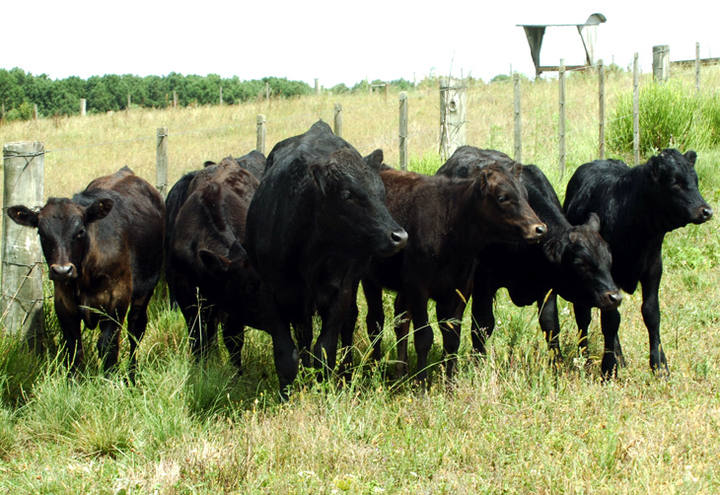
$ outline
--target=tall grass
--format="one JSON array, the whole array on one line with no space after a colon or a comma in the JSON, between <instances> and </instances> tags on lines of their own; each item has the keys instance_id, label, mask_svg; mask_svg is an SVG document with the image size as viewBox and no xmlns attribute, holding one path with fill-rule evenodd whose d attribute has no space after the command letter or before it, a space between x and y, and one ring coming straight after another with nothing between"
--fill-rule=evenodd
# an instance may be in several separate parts
<instances>
[{"instance_id":1,"label":"tall grass","mask_svg":"<svg viewBox=\"0 0 720 495\"><path fill-rule=\"evenodd\" d=\"M720 241L716 220L670 233L664 242L664 275L661 288L662 336L672 375L660 381L649 372L647 334L640 312L640 292L624 297L620 334L628 364L613 383L600 380L597 366L603 348L597 316L590 329L590 360L578 357L572 307L560 300L562 366L553 369L533 308L515 308L503 289L494 302L497 326L484 357L473 356L467 331L462 334L458 376L449 384L437 372L429 390L418 389L412 381L392 381L395 338L390 317L382 338L388 364L377 365L368 359L370 343L364 330L365 305L362 296L354 349L356 368L350 376L318 383L313 372L302 370L289 403L279 402L269 335L248 328L241 375L219 343L202 363L191 359L184 319L159 293L151 302L149 327L138 349L139 370L136 385L128 386L123 371L105 377L94 353L97 331L84 331L87 366L71 380L54 350L37 356L16 337L0 335L0 493L353 493L714 493L720 489L719 367ZM343 94L219 107L120 113L0 125L0 140L42 140L51 151L46 157L46 195L69 196L95 177L128 164L147 179L154 181L155 127L170 127L170 182L209 159L243 154L255 147L254 118L258 112L268 116L268 144L303 131L318 117L332 123L333 102L344 107L344 136L363 153L383 147L387 164L397 163L397 106L394 97ZM562 198L571 171L597 155L596 79L590 74L573 74L568 81L568 170L562 178L557 169L557 85L551 81L523 82L523 162L541 166ZM469 88L468 143L512 154L512 84L500 83ZM432 174L437 168L438 94L433 88L410 91L410 169ZM697 147L701 191L715 209L720 201L719 149ZM613 109L632 82L627 74L611 73L607 85L609 107ZM61 342L54 314L49 309L46 316L51 343ZM430 361L441 364L441 341L437 334ZM392 312L392 296L384 296L386 314ZM469 328L470 314L464 315L463 329ZM718 73L708 71L709 87ZM677 74L686 84L692 75Z\"/></svg>"}]
</instances>

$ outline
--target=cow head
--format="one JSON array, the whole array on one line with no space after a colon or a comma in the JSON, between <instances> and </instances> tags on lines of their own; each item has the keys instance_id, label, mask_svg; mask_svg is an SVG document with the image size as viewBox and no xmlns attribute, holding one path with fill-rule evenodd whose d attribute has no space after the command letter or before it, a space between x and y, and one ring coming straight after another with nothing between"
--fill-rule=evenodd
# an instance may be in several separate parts
<instances>
[{"instance_id":1,"label":"cow head","mask_svg":"<svg viewBox=\"0 0 720 495\"><path fill-rule=\"evenodd\" d=\"M651 157L648 163L653 190L654 202L661 211L664 226L668 231L691 223L700 224L710 219L713 214L713 210L702 197L698 189L698 178L694 166L698 155L692 150L682 154L677 149L665 149L659 155Z\"/></svg>"},{"instance_id":2,"label":"cow head","mask_svg":"<svg viewBox=\"0 0 720 495\"><path fill-rule=\"evenodd\" d=\"M113 207L113 201L108 198L97 199L88 206L83 206L76 203L67 198L50 198L45 206L41 208L39 212L35 212L21 205L8 208L8 215L12 220L21 225L37 228L44 256L49 267L49 277L55 281L64 281L76 279L80 274L82 261L89 247L88 228L90 224L107 216Z\"/></svg>"},{"instance_id":3,"label":"cow head","mask_svg":"<svg viewBox=\"0 0 720 495\"><path fill-rule=\"evenodd\" d=\"M580 303L606 310L613 309L619 306L622 300L622 295L611 275L612 258L608 244L600 235L600 220L596 213L591 213L587 222L582 225L573 226L559 235L555 235L543 241L542 248L547 259L556 266L561 276L557 277L559 281L558 291L562 297L574 303Z\"/></svg>"},{"instance_id":4,"label":"cow head","mask_svg":"<svg viewBox=\"0 0 720 495\"><path fill-rule=\"evenodd\" d=\"M363 160L357 152L349 148L341 148L331 154L327 162L311 164L309 168L310 174L317 189L317 214L316 221L321 232L334 237L329 242L349 252L357 252L368 253L374 256L389 256L404 248L408 238L407 232L392 218L385 205L385 188L379 174L382 164L382 152L375 152Z\"/></svg>"},{"instance_id":5,"label":"cow head","mask_svg":"<svg viewBox=\"0 0 720 495\"><path fill-rule=\"evenodd\" d=\"M492 164L479 169L473 186L475 215L479 222L483 223L485 228L497 235L501 241L514 241L522 239L528 242L539 242L547 231L547 227L537 216L528 203L526 190L519 181L522 166L516 163L510 167Z\"/></svg>"}]
</instances>

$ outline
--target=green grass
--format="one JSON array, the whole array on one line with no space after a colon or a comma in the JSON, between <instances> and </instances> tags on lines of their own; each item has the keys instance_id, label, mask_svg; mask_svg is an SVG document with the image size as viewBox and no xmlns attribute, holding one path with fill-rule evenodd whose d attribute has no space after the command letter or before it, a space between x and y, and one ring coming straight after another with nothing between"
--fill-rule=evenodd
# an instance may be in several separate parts
<instances>
[{"instance_id":1,"label":"green grass","mask_svg":"<svg viewBox=\"0 0 720 495\"><path fill-rule=\"evenodd\" d=\"M115 376L103 376L95 352L96 330L83 333L87 362L80 374L69 381L54 348L61 340L53 310L45 311L52 350L37 356L14 337L0 334L0 493L186 494L195 493L619 493L717 493L720 489L720 312L720 228L716 219L704 225L691 226L667 235L664 247L664 274L661 288L662 336L671 371L668 379L658 379L649 371L647 333L640 314L640 292L624 297L620 334L628 364L615 382L601 382L598 369L602 343L596 312L590 331L590 361L575 357L576 340L572 307L560 300L561 346L565 358L558 370L551 367L534 308L515 308L502 290L495 301L497 327L484 358L473 357L468 332L463 333L457 379L447 384L436 371L429 391L418 390L411 382L395 382L367 358L370 344L364 329L365 305L361 295L354 353L355 371L350 379L317 383L313 372L301 371L289 403L279 402L269 336L262 332L248 329L241 375L230 363L225 349L219 346L200 364L190 357L184 320L159 296L151 302L148 330L138 349L139 368L136 386L127 386L124 368ZM129 113L0 125L0 140L39 139L54 151L46 156L46 195L69 195L94 178L128 163L147 179L154 180L154 128L170 126L171 182L206 159L243 154L254 147L254 114L268 114L268 144L303 130L319 116L331 123L333 102L343 103L345 137L364 152L383 147L387 163L395 165L397 104L380 96L340 95L222 107ZM554 111L557 88L553 82L523 83L523 162L541 165L562 197L571 171L598 153L593 77L572 75L568 81L568 169L562 179L557 169ZM512 154L512 85L500 83L470 89L468 142ZM437 93L426 89L410 93L411 169L428 173L437 170ZM716 210L720 200L719 149L697 149L701 192ZM384 300L388 323L382 337L390 369L395 357L390 294ZM611 74L607 89L610 103L627 89L630 77ZM439 362L442 345L437 333L430 361ZM462 327L468 329L471 317L466 312ZM122 342L122 356L127 357L127 341Z\"/></svg>"}]
</instances>

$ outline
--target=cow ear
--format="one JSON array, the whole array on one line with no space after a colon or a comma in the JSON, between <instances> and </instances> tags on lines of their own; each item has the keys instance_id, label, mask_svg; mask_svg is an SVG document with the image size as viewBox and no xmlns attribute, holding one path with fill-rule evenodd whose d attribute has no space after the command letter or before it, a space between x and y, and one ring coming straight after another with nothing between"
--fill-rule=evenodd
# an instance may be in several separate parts
<instances>
[{"instance_id":1,"label":"cow ear","mask_svg":"<svg viewBox=\"0 0 720 495\"><path fill-rule=\"evenodd\" d=\"M542 243L542 249L546 257L551 263L558 264L562 261L563 245L564 245L561 238L555 236L548 239Z\"/></svg>"},{"instance_id":2,"label":"cow ear","mask_svg":"<svg viewBox=\"0 0 720 495\"><path fill-rule=\"evenodd\" d=\"M594 212L591 212L587 221L586 224L587 227L596 232L600 232L600 219L598 215Z\"/></svg>"},{"instance_id":3,"label":"cow ear","mask_svg":"<svg viewBox=\"0 0 720 495\"><path fill-rule=\"evenodd\" d=\"M313 164L308 167L313 180L323 196L326 195L330 185L328 174L327 167L319 164Z\"/></svg>"},{"instance_id":4,"label":"cow ear","mask_svg":"<svg viewBox=\"0 0 720 495\"><path fill-rule=\"evenodd\" d=\"M512 174L515 178L519 180L521 176L522 170L522 166L521 164L517 162L513 162L513 165L512 165L510 170Z\"/></svg>"},{"instance_id":5,"label":"cow ear","mask_svg":"<svg viewBox=\"0 0 720 495\"><path fill-rule=\"evenodd\" d=\"M203 165L204 168L211 166L216 165L216 162L208 160L209 161L205 161Z\"/></svg>"},{"instance_id":6,"label":"cow ear","mask_svg":"<svg viewBox=\"0 0 720 495\"><path fill-rule=\"evenodd\" d=\"M696 152L692 150L688 150L684 155L687 160L689 161L690 165L694 167L696 162L697 157L697 153Z\"/></svg>"},{"instance_id":7,"label":"cow ear","mask_svg":"<svg viewBox=\"0 0 720 495\"><path fill-rule=\"evenodd\" d=\"M95 200L85 211L85 220L86 224L88 224L101 219L108 215L112 209L114 204L113 200L108 198L104 198Z\"/></svg>"},{"instance_id":8,"label":"cow ear","mask_svg":"<svg viewBox=\"0 0 720 495\"><path fill-rule=\"evenodd\" d=\"M384 155L382 149L377 149L364 158L365 163L371 168L376 171L380 171L384 160Z\"/></svg>"},{"instance_id":9,"label":"cow ear","mask_svg":"<svg viewBox=\"0 0 720 495\"><path fill-rule=\"evenodd\" d=\"M38 213L33 211L22 205L8 207L7 213L10 218L16 223L23 226L38 228Z\"/></svg>"},{"instance_id":10,"label":"cow ear","mask_svg":"<svg viewBox=\"0 0 720 495\"><path fill-rule=\"evenodd\" d=\"M206 269L212 274L222 274L228 271L232 261L226 257L213 252L207 249L199 249L198 255L205 269Z\"/></svg>"},{"instance_id":11,"label":"cow ear","mask_svg":"<svg viewBox=\"0 0 720 495\"><path fill-rule=\"evenodd\" d=\"M475 179L476 188L474 188L479 195L485 195L488 185L488 172L486 169L482 169Z\"/></svg>"},{"instance_id":12,"label":"cow ear","mask_svg":"<svg viewBox=\"0 0 720 495\"><path fill-rule=\"evenodd\" d=\"M658 156L653 156L649 159L648 163L650 170L651 177L653 181L658 182L660 177L660 170L661 160Z\"/></svg>"}]
</instances>

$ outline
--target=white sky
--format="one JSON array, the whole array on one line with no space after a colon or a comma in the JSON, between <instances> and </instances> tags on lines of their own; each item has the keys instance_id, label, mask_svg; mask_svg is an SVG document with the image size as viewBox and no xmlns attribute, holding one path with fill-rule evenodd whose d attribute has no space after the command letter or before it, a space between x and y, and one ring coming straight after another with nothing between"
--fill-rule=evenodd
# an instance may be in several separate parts
<instances>
[{"instance_id":1,"label":"white sky","mask_svg":"<svg viewBox=\"0 0 720 495\"><path fill-rule=\"evenodd\" d=\"M257 0L188 2L159 0L89 1L4 0L0 9L0 68L19 67L35 75L44 73L54 79L108 74L165 75L171 72L251 79L274 76L305 81L312 85L315 77L327 88L341 82L350 86L363 79L421 79L432 72L438 75L470 75L488 80L511 69L534 77L534 71L524 31L515 24L583 23L591 13L602 12L608 20L598 28L597 57L629 68L635 51L639 53L641 71L651 71L653 45L669 44L671 60L695 58L695 43L700 42L701 57L720 56L720 4L712 0L686 0L682 2L619 0L594 1L444 0L438 2L378 0L344 1ZM562 57L567 65L584 61L581 40L574 27L547 30L541 54L543 64L556 65Z\"/></svg>"}]
</instances>

